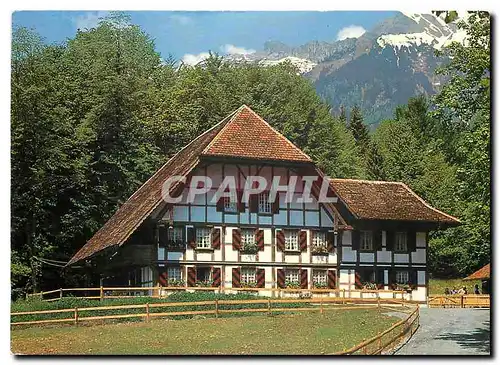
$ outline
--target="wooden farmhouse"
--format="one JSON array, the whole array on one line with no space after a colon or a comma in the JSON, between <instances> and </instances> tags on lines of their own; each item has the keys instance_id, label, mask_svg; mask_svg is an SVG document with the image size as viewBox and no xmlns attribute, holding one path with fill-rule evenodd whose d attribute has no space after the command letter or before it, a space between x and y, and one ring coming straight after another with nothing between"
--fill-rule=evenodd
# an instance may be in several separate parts
<instances>
[{"instance_id":1,"label":"wooden farmhouse","mask_svg":"<svg viewBox=\"0 0 500 365\"><path fill-rule=\"evenodd\" d=\"M403 183L344 179L327 179L309 157L248 107L242 106L213 127L196 138L168 161L127 200L94 236L73 256L68 265L86 263L104 286L212 286L230 292L230 288L254 287L261 288L327 288L344 289L354 296L359 288L405 288L413 300L426 301L428 278L426 270L428 231L460 225L457 219L430 206ZM291 186L292 179L298 181L291 192L279 191L273 200L269 189L250 195L245 203L243 190L250 176L261 176L270 184L277 175L280 185ZM212 182L210 189L188 201L190 181L196 176L209 176ZM214 202L214 195L226 177L232 177L236 184L236 189ZM169 186L168 193L181 201L170 203L163 198L164 182L173 176L186 177L185 183L179 180ZM298 200L306 191L305 175L317 178L310 189L312 198L307 201ZM319 199L325 180L327 203ZM273 291L260 290L260 295L273 295Z\"/></svg>"}]
</instances>

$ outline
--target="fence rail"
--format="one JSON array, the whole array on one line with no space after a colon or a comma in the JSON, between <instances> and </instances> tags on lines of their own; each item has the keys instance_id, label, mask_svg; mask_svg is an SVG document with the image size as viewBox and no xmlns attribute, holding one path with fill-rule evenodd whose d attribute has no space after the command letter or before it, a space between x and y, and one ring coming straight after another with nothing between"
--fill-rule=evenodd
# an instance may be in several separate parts
<instances>
[{"instance_id":1,"label":"fence rail","mask_svg":"<svg viewBox=\"0 0 500 365\"><path fill-rule=\"evenodd\" d=\"M417 307L410 313L408 317L396 323L386 330L369 339L364 341L359 344L354 346L350 349L334 353L334 355L379 355L385 352L395 349L403 340L406 335L409 339L413 335L419 326L420 314L418 304Z\"/></svg>"},{"instance_id":2,"label":"fence rail","mask_svg":"<svg viewBox=\"0 0 500 365\"><path fill-rule=\"evenodd\" d=\"M469 294L467 295L429 295L427 305L431 308L490 308L490 295L483 295Z\"/></svg>"},{"instance_id":3,"label":"fence rail","mask_svg":"<svg viewBox=\"0 0 500 365\"><path fill-rule=\"evenodd\" d=\"M136 318L145 318L147 322L152 317L211 314L217 317L223 313L268 312L318 311L322 313L326 310L344 310L368 308L381 309L383 305L388 306L397 306L401 308L407 308L408 302L403 299L389 299L379 298L372 300L353 298L320 297L305 299L271 299L271 298L256 300L222 300L191 302L178 302L150 303L134 305L101 306L54 310L48 310L25 312L12 312L11 317L23 315L64 314L70 314L69 318L35 320L15 322L11 321L11 325L23 325L70 322L77 324L81 321L87 321L109 319ZM139 313L86 316L81 316L81 312L98 311L115 311L125 309L145 309ZM211 307L210 309L167 312L150 312L152 308L180 307L181 306L190 306ZM260 304L265 306L261 308L237 308L221 309L220 305L245 305L247 304ZM283 303L316 304L312 307L281 307L275 306Z\"/></svg>"},{"instance_id":4,"label":"fence rail","mask_svg":"<svg viewBox=\"0 0 500 365\"><path fill-rule=\"evenodd\" d=\"M184 291L209 291L217 293L240 292L250 292L258 294L261 292L267 292L276 297L283 297L287 294L298 294L302 296L313 295L333 295L338 298L346 298L375 299L381 295L387 298L392 297L392 299L405 298L407 291L391 290L379 290L357 289L353 290L339 289L324 289L320 288L314 289L284 288L237 288L215 287L169 287L156 286L152 287L101 287L79 288L62 288L54 290L40 292L31 294L27 294L28 299L36 297L46 301L56 301L65 297L69 293L72 298L101 299L116 299L138 297L145 297L158 298L165 297L169 292ZM83 292L83 295L73 295L73 292Z\"/></svg>"}]
</instances>

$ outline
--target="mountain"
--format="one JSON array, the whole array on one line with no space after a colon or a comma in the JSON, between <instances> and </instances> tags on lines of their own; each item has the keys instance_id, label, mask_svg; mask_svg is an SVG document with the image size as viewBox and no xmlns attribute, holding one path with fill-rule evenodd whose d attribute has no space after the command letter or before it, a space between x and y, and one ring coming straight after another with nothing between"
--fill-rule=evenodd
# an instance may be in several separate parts
<instances>
[{"instance_id":1,"label":"mountain","mask_svg":"<svg viewBox=\"0 0 500 365\"><path fill-rule=\"evenodd\" d=\"M318 93L332 108L332 113L338 113L342 104L348 111L355 103L361 107L367 124L375 126L384 119L391 117L396 106L407 102L410 97L423 93L429 95L436 93L443 81L434 70L448 60L443 56L438 56L434 53L453 41L464 42L466 32L458 29L456 23L460 18L448 24L440 17L430 14L420 14L398 13L393 17L386 19L358 38L349 38L344 40L328 42L312 41L300 46L293 47L278 41L265 42L263 50L250 54L229 56L233 62L245 61L256 62L265 66L274 64L288 60L298 67L298 72L312 81Z\"/></svg>"}]
</instances>

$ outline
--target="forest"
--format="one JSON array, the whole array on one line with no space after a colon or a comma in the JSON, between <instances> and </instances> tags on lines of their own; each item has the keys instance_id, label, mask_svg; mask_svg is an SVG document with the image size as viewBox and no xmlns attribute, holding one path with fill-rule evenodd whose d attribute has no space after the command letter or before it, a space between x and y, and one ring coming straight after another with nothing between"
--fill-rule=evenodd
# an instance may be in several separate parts
<instances>
[{"instance_id":1,"label":"forest","mask_svg":"<svg viewBox=\"0 0 500 365\"><path fill-rule=\"evenodd\" d=\"M459 218L463 224L457 228L430 233L429 271L433 277L464 277L490 261L491 242L490 223L490 71L490 14L476 12L459 25L469 34L467 44L452 43L444 51L451 61L438 70L448 80L435 96L416 96L397 108L391 120L384 120L370 133L363 121L362 110L355 106L348 114L341 108L340 115L332 112L340 107L325 104L316 93L311 83L299 75L290 63L264 67L253 64L230 64L214 53L202 64L191 66L180 64L172 57L162 58L155 48L154 40L123 14L115 13L101 20L97 27L78 31L74 37L59 44L47 44L35 30L19 27L13 29L11 63L11 282L13 295L81 284L82 269L61 270L65 263L107 220L126 199L166 161L187 143L243 104L248 105L305 152L331 177L402 181L433 206Z\"/></svg>"}]
</instances>

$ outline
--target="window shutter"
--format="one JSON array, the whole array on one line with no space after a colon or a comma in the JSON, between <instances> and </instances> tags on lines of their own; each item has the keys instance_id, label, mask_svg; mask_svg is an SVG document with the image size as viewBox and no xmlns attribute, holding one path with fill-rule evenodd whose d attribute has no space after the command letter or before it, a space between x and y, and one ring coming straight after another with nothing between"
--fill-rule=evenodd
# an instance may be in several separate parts
<instances>
[{"instance_id":1,"label":"window shutter","mask_svg":"<svg viewBox=\"0 0 500 365\"><path fill-rule=\"evenodd\" d=\"M335 233L332 231L326 233L327 245L327 250L332 253L335 252Z\"/></svg>"},{"instance_id":2,"label":"window shutter","mask_svg":"<svg viewBox=\"0 0 500 365\"><path fill-rule=\"evenodd\" d=\"M220 249L220 243L221 245L220 236L221 236L220 231L221 231L220 228L214 228L213 227L211 237L212 235L212 248L216 249Z\"/></svg>"},{"instance_id":3,"label":"window shutter","mask_svg":"<svg viewBox=\"0 0 500 365\"><path fill-rule=\"evenodd\" d=\"M418 285L418 273L416 269L414 269L409 272L409 283L408 283L411 289L416 289Z\"/></svg>"},{"instance_id":4,"label":"window shutter","mask_svg":"<svg viewBox=\"0 0 500 365\"><path fill-rule=\"evenodd\" d=\"M416 251L416 231L408 231L407 234L407 242L408 250L409 252L413 252Z\"/></svg>"},{"instance_id":5,"label":"window shutter","mask_svg":"<svg viewBox=\"0 0 500 365\"><path fill-rule=\"evenodd\" d=\"M285 288L285 270L283 269L277 269L277 284L278 288Z\"/></svg>"},{"instance_id":6,"label":"window shutter","mask_svg":"<svg viewBox=\"0 0 500 365\"><path fill-rule=\"evenodd\" d=\"M219 287L221 284L221 268L213 267L212 270L212 287Z\"/></svg>"},{"instance_id":7,"label":"window shutter","mask_svg":"<svg viewBox=\"0 0 500 365\"><path fill-rule=\"evenodd\" d=\"M239 229L233 229L232 234L232 246L233 250L240 250L241 248L241 230Z\"/></svg>"},{"instance_id":8,"label":"window shutter","mask_svg":"<svg viewBox=\"0 0 500 365\"><path fill-rule=\"evenodd\" d=\"M264 249L264 231L260 229L257 229L255 232L255 240L257 247L259 251L263 251Z\"/></svg>"},{"instance_id":9,"label":"window shutter","mask_svg":"<svg viewBox=\"0 0 500 365\"><path fill-rule=\"evenodd\" d=\"M279 205L280 207L279 199L279 192L276 193L275 199L272 203L272 213L274 214L278 214L279 212Z\"/></svg>"},{"instance_id":10,"label":"window shutter","mask_svg":"<svg viewBox=\"0 0 500 365\"><path fill-rule=\"evenodd\" d=\"M190 287L194 287L196 283L196 267L188 267L187 272L188 270L187 281L187 286Z\"/></svg>"},{"instance_id":11,"label":"window shutter","mask_svg":"<svg viewBox=\"0 0 500 365\"><path fill-rule=\"evenodd\" d=\"M375 251L381 251L382 249L382 231L373 231L373 237L374 247Z\"/></svg>"},{"instance_id":12,"label":"window shutter","mask_svg":"<svg viewBox=\"0 0 500 365\"><path fill-rule=\"evenodd\" d=\"M216 204L216 211L221 212L225 211L224 210L224 197L219 197L219 198Z\"/></svg>"},{"instance_id":13,"label":"window shutter","mask_svg":"<svg viewBox=\"0 0 500 365\"><path fill-rule=\"evenodd\" d=\"M337 233L337 249L340 249L342 246L343 235L344 231L342 230L338 230Z\"/></svg>"},{"instance_id":14,"label":"window shutter","mask_svg":"<svg viewBox=\"0 0 500 365\"><path fill-rule=\"evenodd\" d=\"M386 250L388 251L392 251L394 246L394 238L395 232L393 231L386 231Z\"/></svg>"},{"instance_id":15,"label":"window shutter","mask_svg":"<svg viewBox=\"0 0 500 365\"><path fill-rule=\"evenodd\" d=\"M377 284L377 288L380 289L384 289L384 285L385 285L384 281L385 271L384 269L378 269L376 273Z\"/></svg>"},{"instance_id":16,"label":"window shutter","mask_svg":"<svg viewBox=\"0 0 500 365\"><path fill-rule=\"evenodd\" d=\"M308 287L308 280L307 269L300 269L300 283L301 289L307 289Z\"/></svg>"},{"instance_id":17,"label":"window shutter","mask_svg":"<svg viewBox=\"0 0 500 365\"><path fill-rule=\"evenodd\" d=\"M265 269L263 268L259 269L257 269L256 275L257 287L260 288L264 288L265 286Z\"/></svg>"},{"instance_id":18,"label":"window shutter","mask_svg":"<svg viewBox=\"0 0 500 365\"><path fill-rule=\"evenodd\" d=\"M193 249L196 248L196 239L195 228L193 227L187 227L187 238L188 246Z\"/></svg>"},{"instance_id":19,"label":"window shutter","mask_svg":"<svg viewBox=\"0 0 500 365\"><path fill-rule=\"evenodd\" d=\"M336 287L336 271L334 270L328 270L327 274L328 276L328 288L333 289L337 288Z\"/></svg>"},{"instance_id":20,"label":"window shutter","mask_svg":"<svg viewBox=\"0 0 500 365\"><path fill-rule=\"evenodd\" d=\"M282 230L276 230L276 246L278 251L284 251L285 249L285 238L284 231Z\"/></svg>"},{"instance_id":21,"label":"window shutter","mask_svg":"<svg viewBox=\"0 0 500 365\"><path fill-rule=\"evenodd\" d=\"M168 239L168 229L166 226L162 225L158 227L158 233L159 237L158 238L158 242L160 247L167 247Z\"/></svg>"},{"instance_id":22,"label":"window shutter","mask_svg":"<svg viewBox=\"0 0 500 365\"><path fill-rule=\"evenodd\" d=\"M355 275L355 288L357 289L361 289L363 285L361 281L361 275L360 271L356 270Z\"/></svg>"},{"instance_id":23,"label":"window shutter","mask_svg":"<svg viewBox=\"0 0 500 365\"><path fill-rule=\"evenodd\" d=\"M300 230L299 233L299 245L300 251L306 251L307 249L307 231L305 230Z\"/></svg>"},{"instance_id":24,"label":"window shutter","mask_svg":"<svg viewBox=\"0 0 500 365\"><path fill-rule=\"evenodd\" d=\"M237 190L238 207L238 211L241 212L245 212L245 203L243 201L243 191L241 190Z\"/></svg>"},{"instance_id":25,"label":"window shutter","mask_svg":"<svg viewBox=\"0 0 500 365\"><path fill-rule=\"evenodd\" d=\"M241 279L240 268L238 267L232 269L232 287L237 288L241 287Z\"/></svg>"},{"instance_id":26,"label":"window shutter","mask_svg":"<svg viewBox=\"0 0 500 365\"><path fill-rule=\"evenodd\" d=\"M360 244L360 231L356 230L353 230L352 233L352 250L359 250Z\"/></svg>"},{"instance_id":27,"label":"window shutter","mask_svg":"<svg viewBox=\"0 0 500 365\"><path fill-rule=\"evenodd\" d=\"M168 272L167 270L161 273L160 272L159 279L159 284L164 287L167 287L168 285Z\"/></svg>"},{"instance_id":28,"label":"window shutter","mask_svg":"<svg viewBox=\"0 0 500 365\"><path fill-rule=\"evenodd\" d=\"M258 194L253 194L249 196L249 209L251 213L258 213Z\"/></svg>"}]
</instances>

